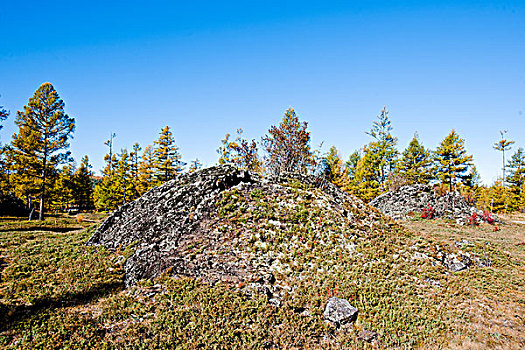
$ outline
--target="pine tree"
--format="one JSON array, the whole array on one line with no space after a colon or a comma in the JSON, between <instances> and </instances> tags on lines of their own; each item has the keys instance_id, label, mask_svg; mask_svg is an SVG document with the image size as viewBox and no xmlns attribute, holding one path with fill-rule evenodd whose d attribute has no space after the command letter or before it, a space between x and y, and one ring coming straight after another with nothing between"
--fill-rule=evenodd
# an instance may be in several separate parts
<instances>
[{"instance_id":1,"label":"pine tree","mask_svg":"<svg viewBox=\"0 0 525 350\"><path fill-rule=\"evenodd\" d=\"M131 166L130 157L128 152L126 148L121 150L115 173L116 197L118 205L122 205L134 199L134 190L131 177Z\"/></svg>"},{"instance_id":2,"label":"pine tree","mask_svg":"<svg viewBox=\"0 0 525 350\"><path fill-rule=\"evenodd\" d=\"M443 183L449 184L449 191L452 191L453 185L460 184L468 180L468 175L466 173L473 160L472 155L468 156L464 146L464 141L453 129L449 134L440 144L435 152L434 163L436 176Z\"/></svg>"},{"instance_id":3,"label":"pine tree","mask_svg":"<svg viewBox=\"0 0 525 350\"><path fill-rule=\"evenodd\" d=\"M138 191L139 183L139 170L140 158L139 153L142 149L138 143L135 143L131 152L130 153L130 161L131 183L132 195L133 199L139 198L139 189Z\"/></svg>"},{"instance_id":4,"label":"pine tree","mask_svg":"<svg viewBox=\"0 0 525 350\"><path fill-rule=\"evenodd\" d=\"M185 164L181 160L181 156L178 147L175 145L175 141L168 125L166 127L162 129L158 140L154 142L155 146L154 153L154 161L155 177L158 184L166 182L174 178L178 174L182 172Z\"/></svg>"},{"instance_id":5,"label":"pine tree","mask_svg":"<svg viewBox=\"0 0 525 350\"><path fill-rule=\"evenodd\" d=\"M69 164L65 165L58 171L57 175L53 184L52 191L50 191L50 197L51 207L60 210L65 211L70 208L70 206L73 202L74 197L73 194L73 178L75 170L75 166L73 162Z\"/></svg>"},{"instance_id":6,"label":"pine tree","mask_svg":"<svg viewBox=\"0 0 525 350\"><path fill-rule=\"evenodd\" d=\"M76 171L73 176L73 197L74 201L78 208L84 210L93 208L93 183L92 179L93 173L90 169L93 167L89 163L89 159L86 154L82 159L79 167Z\"/></svg>"},{"instance_id":7,"label":"pine tree","mask_svg":"<svg viewBox=\"0 0 525 350\"><path fill-rule=\"evenodd\" d=\"M505 170L506 166L505 159L505 151L507 151L511 149L512 144L516 143L513 141L508 140L504 138L504 134L508 132L505 129L505 131L500 131L501 136L501 140L495 143L494 144L493 148L497 150L502 152L502 170L503 174L502 178L503 192L505 195L505 179L506 181Z\"/></svg>"},{"instance_id":8,"label":"pine tree","mask_svg":"<svg viewBox=\"0 0 525 350\"><path fill-rule=\"evenodd\" d=\"M17 112L16 124L19 128L19 132L14 134L12 144L15 155L16 169L19 174L23 173L31 177L38 184L40 201L39 219L43 221L44 215L45 201L48 196L46 190L50 187L49 175L54 172L57 166L70 160L69 144L68 139L72 137L75 127L75 120L67 115L64 110L64 103L54 88L50 83L43 83L36 91L23 111Z\"/></svg>"},{"instance_id":9,"label":"pine tree","mask_svg":"<svg viewBox=\"0 0 525 350\"><path fill-rule=\"evenodd\" d=\"M290 107L285 113L278 127L272 125L268 132L262 139L262 144L268 156L267 161L267 168L270 173L278 175L283 172L291 172L306 173L308 169L315 165L312 153L309 145L310 139L310 134L307 130L307 122L300 122L294 110Z\"/></svg>"},{"instance_id":10,"label":"pine tree","mask_svg":"<svg viewBox=\"0 0 525 350\"><path fill-rule=\"evenodd\" d=\"M102 179L95 185L93 197L95 205L98 209L109 210L117 208L119 204L118 191L118 185L115 180L116 174L116 170L118 166L118 160L116 156L112 151L112 142L113 136L110 139L104 143L109 148L109 152L103 157L106 164L102 172Z\"/></svg>"},{"instance_id":11,"label":"pine tree","mask_svg":"<svg viewBox=\"0 0 525 350\"><path fill-rule=\"evenodd\" d=\"M376 140L373 144L371 143L369 148L373 149L377 152L376 156L379 161L379 182L380 186L384 186L390 172L395 168L396 160L398 153L397 149L395 147L397 143L397 139L391 133L392 129L391 122L388 116L389 111L384 107L379 115L377 116L378 120L374 122L370 132L365 132Z\"/></svg>"},{"instance_id":12,"label":"pine tree","mask_svg":"<svg viewBox=\"0 0 525 350\"><path fill-rule=\"evenodd\" d=\"M421 184L428 184L432 176L430 169L432 163L432 159L430 151L420 144L417 134L416 133L408 146L403 152L401 158L398 162L396 168L396 172L406 180L408 184L420 183Z\"/></svg>"}]
</instances>

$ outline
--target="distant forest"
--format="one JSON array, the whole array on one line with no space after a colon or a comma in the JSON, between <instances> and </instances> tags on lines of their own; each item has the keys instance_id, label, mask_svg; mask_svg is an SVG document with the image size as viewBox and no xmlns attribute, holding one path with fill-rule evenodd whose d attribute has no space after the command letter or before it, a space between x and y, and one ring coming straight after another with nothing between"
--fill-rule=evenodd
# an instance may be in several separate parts
<instances>
[{"instance_id":1,"label":"distant forest","mask_svg":"<svg viewBox=\"0 0 525 350\"><path fill-rule=\"evenodd\" d=\"M501 131L501 139L494 143L494 148L501 152L503 176L491 186L482 185L472 157L465 149L464 140L452 129L435 150L426 148L416 133L407 148L401 151L397 147L397 142L386 107L382 109L369 130L370 142L352 153L347 160L342 159L337 148L333 145L326 154L311 147L307 121L300 120L291 106L284 114L279 124L271 127L260 140L246 140L240 128L234 135L226 134L218 150L218 164L233 164L240 168L265 175L289 172L309 173L324 177L345 191L368 202L382 193L412 184L432 184L438 192L459 191L467 201L477 205L479 209L497 212L525 210L525 152L520 146L511 153L515 142L505 138L505 132ZM69 151L69 141L75 130L75 120L64 112L64 102L50 83L43 83L20 111L16 112L15 123L19 130L13 135L10 144L0 145L0 196L13 196L24 201L27 207L34 208L42 220L45 211L86 210L112 210L139 197L151 188L174 178L180 173L197 171L202 165L198 158L185 164L170 126L161 127L158 140L144 147L136 143L117 152L113 146L114 133L105 143L108 148L101 177L94 175L87 155L81 158L79 166ZM9 113L0 105L0 123L8 118Z\"/></svg>"}]
</instances>

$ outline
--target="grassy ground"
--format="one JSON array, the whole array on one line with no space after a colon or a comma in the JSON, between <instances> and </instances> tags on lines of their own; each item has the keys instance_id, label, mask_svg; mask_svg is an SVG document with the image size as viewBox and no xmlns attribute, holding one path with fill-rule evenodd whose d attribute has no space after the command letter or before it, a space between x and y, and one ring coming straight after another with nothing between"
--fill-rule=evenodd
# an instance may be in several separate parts
<instances>
[{"instance_id":1,"label":"grassy ground","mask_svg":"<svg viewBox=\"0 0 525 350\"><path fill-rule=\"evenodd\" d=\"M190 348L484 348L519 349L525 347L525 226L516 224L502 225L499 231L488 225L472 228L459 227L442 220L425 221L416 220L393 226L387 235L379 233L354 242L357 255L333 254L335 273L298 283L298 290L309 305L307 312L298 306L302 298L285 301L282 307L271 306L262 298L248 298L237 287L221 284L211 287L198 281L164 276L127 290L122 287L123 264L130 251L109 252L100 247L86 247L84 243L100 218L87 216L81 221L71 218L52 218L43 223L6 219L0 221L0 347L21 349L96 348L135 348L139 349ZM452 274L430 260L419 260L418 251L430 256L437 249L456 252L460 241L460 249L491 262L489 267L475 267ZM339 331L322 321L322 312L325 302L332 294L346 298L361 311L353 328ZM379 333L378 341L370 344L358 340L358 335L364 328ZM313 253L313 249L292 254L301 256ZM440 286L432 285L428 280L439 282ZM524 216L511 219L525 221ZM268 213L272 210L267 202Z\"/></svg>"}]
</instances>

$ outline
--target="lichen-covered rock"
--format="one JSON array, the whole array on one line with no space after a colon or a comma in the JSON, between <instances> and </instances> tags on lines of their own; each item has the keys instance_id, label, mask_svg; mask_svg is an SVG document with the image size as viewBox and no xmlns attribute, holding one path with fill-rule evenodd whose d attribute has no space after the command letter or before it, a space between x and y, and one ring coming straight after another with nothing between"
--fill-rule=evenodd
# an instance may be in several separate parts
<instances>
[{"instance_id":1,"label":"lichen-covered rock","mask_svg":"<svg viewBox=\"0 0 525 350\"><path fill-rule=\"evenodd\" d=\"M273 273L285 275L297 267L292 262L279 255L278 251L298 250L308 243L298 230L299 225L313 237L310 243L315 242L335 244L351 251L353 234L376 232L387 226L381 214L354 197L340 190L334 185L314 176L283 174L277 177L266 178L240 170L230 164L208 168L191 174L184 174L158 187L152 189L135 201L122 206L107 218L88 241L88 245L102 245L112 250L125 249L133 246L134 252L125 263L125 282L128 287L143 279L150 279L158 276L169 268L172 275L199 278L211 283L220 281L249 287L252 291L265 295L278 306L281 295L290 293L291 285L276 283ZM321 216L310 217L312 209L317 211L337 229L328 231L318 224ZM308 206L310 211L300 209L302 203Z\"/></svg>"},{"instance_id":2,"label":"lichen-covered rock","mask_svg":"<svg viewBox=\"0 0 525 350\"><path fill-rule=\"evenodd\" d=\"M467 217L471 217L475 213L475 219L478 223L484 220L482 212L466 202L459 192L455 191L440 195L436 194L433 187L429 185L416 184L404 186L397 190L384 193L370 202L370 205L396 220L408 218L409 214L417 215L421 215L422 211L430 205L433 210L433 216L438 218L443 217L453 219L459 224L468 224Z\"/></svg>"},{"instance_id":3,"label":"lichen-covered rock","mask_svg":"<svg viewBox=\"0 0 525 350\"><path fill-rule=\"evenodd\" d=\"M328 301L322 316L328 321L334 324L338 327L346 324L354 322L357 318L358 312L357 308L353 306L345 299L335 297L331 297Z\"/></svg>"}]
</instances>

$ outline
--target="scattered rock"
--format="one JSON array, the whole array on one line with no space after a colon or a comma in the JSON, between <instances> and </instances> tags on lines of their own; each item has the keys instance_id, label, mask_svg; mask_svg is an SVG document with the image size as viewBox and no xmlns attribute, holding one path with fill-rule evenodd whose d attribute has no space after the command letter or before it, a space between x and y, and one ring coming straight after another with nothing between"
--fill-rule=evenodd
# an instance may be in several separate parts
<instances>
[{"instance_id":1,"label":"scattered rock","mask_svg":"<svg viewBox=\"0 0 525 350\"><path fill-rule=\"evenodd\" d=\"M440 281L428 278L426 278L425 281L426 282L435 287L441 288L442 287L442 283L441 285Z\"/></svg>"},{"instance_id":2,"label":"scattered rock","mask_svg":"<svg viewBox=\"0 0 525 350\"><path fill-rule=\"evenodd\" d=\"M357 318L358 310L354 307L345 299L335 297L331 297L328 301L322 316L328 321L339 327L346 324L353 323Z\"/></svg>"},{"instance_id":3,"label":"scattered rock","mask_svg":"<svg viewBox=\"0 0 525 350\"><path fill-rule=\"evenodd\" d=\"M368 330L365 329L360 332L358 336L358 339L364 342L370 343L376 340L378 336L378 333Z\"/></svg>"}]
</instances>

